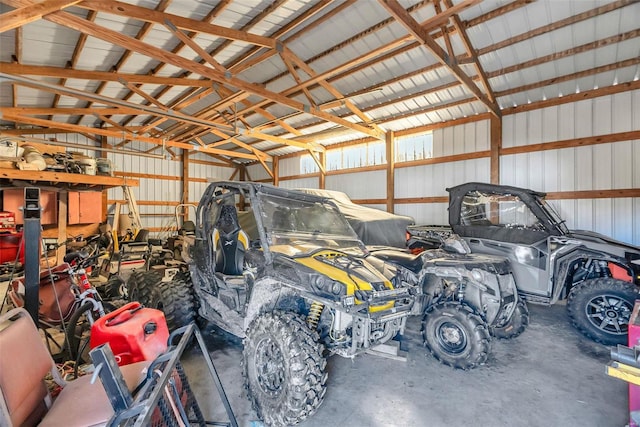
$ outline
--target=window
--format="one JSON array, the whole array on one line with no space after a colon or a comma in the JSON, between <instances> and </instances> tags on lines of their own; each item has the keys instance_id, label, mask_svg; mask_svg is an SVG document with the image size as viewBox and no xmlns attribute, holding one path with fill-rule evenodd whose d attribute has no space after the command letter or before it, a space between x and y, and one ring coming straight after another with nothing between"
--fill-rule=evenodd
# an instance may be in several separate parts
<instances>
[{"instance_id":1,"label":"window","mask_svg":"<svg viewBox=\"0 0 640 427\"><path fill-rule=\"evenodd\" d=\"M396 138L395 157L396 162L419 160L433 157L433 137L431 132L427 133Z\"/></svg>"},{"instance_id":2,"label":"window","mask_svg":"<svg viewBox=\"0 0 640 427\"><path fill-rule=\"evenodd\" d=\"M461 208L460 217L462 225L493 225L510 228L538 230L543 230L543 226L539 222L537 218L528 207L519 197L510 195L500 195L475 191L469 193L464 197Z\"/></svg>"},{"instance_id":3,"label":"window","mask_svg":"<svg viewBox=\"0 0 640 427\"><path fill-rule=\"evenodd\" d=\"M326 169L330 171L378 165L386 163L386 156L385 143L382 141L378 141L333 149L327 149L326 154ZM317 167L309 155L301 156L300 170L302 174L317 172ZM309 161L311 165L308 168Z\"/></svg>"},{"instance_id":4,"label":"window","mask_svg":"<svg viewBox=\"0 0 640 427\"><path fill-rule=\"evenodd\" d=\"M306 154L301 156L300 161L300 174L307 174L318 173L319 169L315 161L310 154Z\"/></svg>"}]
</instances>

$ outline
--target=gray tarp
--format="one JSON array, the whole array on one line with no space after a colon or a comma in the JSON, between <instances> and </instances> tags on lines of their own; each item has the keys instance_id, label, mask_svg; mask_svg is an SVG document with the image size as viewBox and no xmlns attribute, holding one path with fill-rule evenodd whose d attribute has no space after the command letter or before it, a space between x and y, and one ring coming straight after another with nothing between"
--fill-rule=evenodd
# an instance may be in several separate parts
<instances>
[{"instance_id":1,"label":"gray tarp","mask_svg":"<svg viewBox=\"0 0 640 427\"><path fill-rule=\"evenodd\" d=\"M297 189L300 191L329 198L333 200L359 237L366 245L382 245L406 248L406 227L415 223L413 217L392 214L378 209L371 208L353 203L345 193L337 191L316 189Z\"/></svg>"}]
</instances>

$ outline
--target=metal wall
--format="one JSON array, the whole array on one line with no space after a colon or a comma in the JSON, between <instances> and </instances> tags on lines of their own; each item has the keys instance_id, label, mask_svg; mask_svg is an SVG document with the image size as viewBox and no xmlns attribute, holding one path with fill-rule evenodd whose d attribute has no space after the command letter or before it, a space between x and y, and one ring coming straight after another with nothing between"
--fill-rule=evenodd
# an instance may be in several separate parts
<instances>
[{"instance_id":1,"label":"metal wall","mask_svg":"<svg viewBox=\"0 0 640 427\"><path fill-rule=\"evenodd\" d=\"M386 170L375 170L377 171L358 172L346 174L331 175L326 177L325 182L326 189L340 191L346 193L353 199L386 199Z\"/></svg>"},{"instance_id":2,"label":"metal wall","mask_svg":"<svg viewBox=\"0 0 640 427\"><path fill-rule=\"evenodd\" d=\"M501 183L520 186L548 192L565 192L599 190L640 189L640 140L618 142L501 156L500 167ZM503 147L505 148L640 130L640 91L634 91L505 116L503 120ZM640 198L557 199L551 202L567 222L570 228L591 230L603 233L625 242L640 245ZM395 199L447 196L445 188L470 181L490 182L490 161L488 157L483 158L411 167L395 167ZM488 120L471 123L435 130L433 134L433 155L439 157L490 150L490 124ZM374 199L386 197L386 171L372 171L326 176L326 188L346 192L352 199ZM413 216L418 224L446 224L448 220L447 203L396 203L395 213ZM280 161L280 176L300 175L299 158L293 157ZM316 177L281 181L283 187L317 187Z\"/></svg>"},{"instance_id":3,"label":"metal wall","mask_svg":"<svg viewBox=\"0 0 640 427\"><path fill-rule=\"evenodd\" d=\"M395 167L395 199L449 196L445 188L471 181L490 182L490 161L488 157L483 158L411 167ZM490 132L488 119L435 130L433 132L433 158L485 151L490 150ZM448 220L447 203L413 203L409 204L395 204L395 213L414 217L417 224L446 224Z\"/></svg>"},{"instance_id":4,"label":"metal wall","mask_svg":"<svg viewBox=\"0 0 640 427\"><path fill-rule=\"evenodd\" d=\"M564 192L597 190L640 189L640 140L633 140L513 155L502 156L500 172L502 183L526 187L547 192ZM640 91L632 91L508 116L503 119L503 148L632 131L640 129ZM571 228L597 231L606 234L622 241L640 245L640 198L598 198L592 199L560 200L551 202Z\"/></svg>"}]
</instances>

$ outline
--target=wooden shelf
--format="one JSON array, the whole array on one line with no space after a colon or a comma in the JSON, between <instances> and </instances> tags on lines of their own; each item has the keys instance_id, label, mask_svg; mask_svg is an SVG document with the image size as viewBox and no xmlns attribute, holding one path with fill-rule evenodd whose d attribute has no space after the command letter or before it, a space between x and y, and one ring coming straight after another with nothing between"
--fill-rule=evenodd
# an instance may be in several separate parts
<instances>
[{"instance_id":1,"label":"wooden shelf","mask_svg":"<svg viewBox=\"0 0 640 427\"><path fill-rule=\"evenodd\" d=\"M94 175L64 173L60 172L42 171L32 171L13 169L0 169L0 188L33 186L44 187L49 187L52 189L78 191L101 191L110 188L126 185L132 187L139 186L139 180L125 177L117 177Z\"/></svg>"}]
</instances>

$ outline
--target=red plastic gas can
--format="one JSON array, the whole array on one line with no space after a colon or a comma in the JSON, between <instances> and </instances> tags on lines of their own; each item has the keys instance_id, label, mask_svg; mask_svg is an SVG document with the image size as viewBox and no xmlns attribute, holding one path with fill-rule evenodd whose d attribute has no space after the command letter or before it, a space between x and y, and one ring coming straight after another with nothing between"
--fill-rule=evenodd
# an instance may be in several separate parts
<instances>
[{"instance_id":1,"label":"red plastic gas can","mask_svg":"<svg viewBox=\"0 0 640 427\"><path fill-rule=\"evenodd\" d=\"M145 308L138 302L131 302L115 311L109 313L95 321L91 329L90 345L91 349L108 342L120 366L146 360L153 360L167 349L167 344L169 333L164 314L160 310Z\"/></svg>"}]
</instances>

